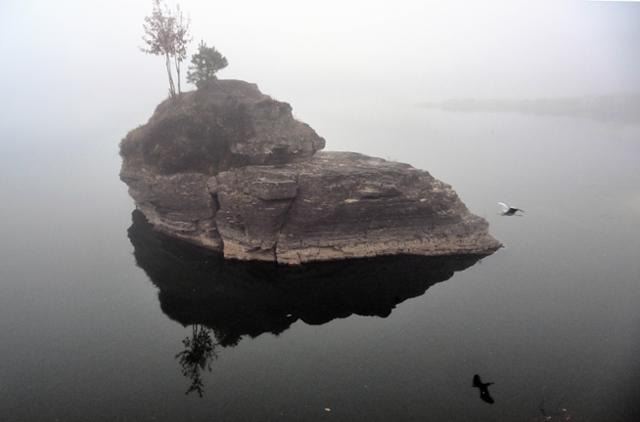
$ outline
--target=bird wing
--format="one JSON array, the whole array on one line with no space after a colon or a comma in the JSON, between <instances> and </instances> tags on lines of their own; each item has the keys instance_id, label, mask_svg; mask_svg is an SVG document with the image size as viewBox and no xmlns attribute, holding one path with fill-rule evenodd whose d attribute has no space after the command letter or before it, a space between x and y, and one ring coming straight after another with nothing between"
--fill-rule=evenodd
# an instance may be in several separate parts
<instances>
[{"instance_id":1,"label":"bird wing","mask_svg":"<svg viewBox=\"0 0 640 422\"><path fill-rule=\"evenodd\" d=\"M511 208L508 205L502 202L498 202L497 204L501 206L505 212L509 210Z\"/></svg>"}]
</instances>

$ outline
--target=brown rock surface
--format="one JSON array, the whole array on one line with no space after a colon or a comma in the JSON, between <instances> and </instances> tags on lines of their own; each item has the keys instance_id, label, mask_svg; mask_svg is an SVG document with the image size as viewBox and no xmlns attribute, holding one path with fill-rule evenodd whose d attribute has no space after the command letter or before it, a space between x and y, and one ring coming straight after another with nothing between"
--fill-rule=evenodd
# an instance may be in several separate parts
<instances>
[{"instance_id":1,"label":"brown rock surface","mask_svg":"<svg viewBox=\"0 0 640 422\"><path fill-rule=\"evenodd\" d=\"M220 80L206 89L184 93L173 99L167 99L157 107L154 114L147 123L131 131L121 143L121 153L124 159L123 170L136 172L142 165L159 174L173 174L181 172L195 172L214 174L231 168L248 165L287 163L307 158L324 147L325 142L311 127L293 118L291 106L287 103L277 101L261 93L255 84L234 80Z\"/></svg>"},{"instance_id":2,"label":"brown rock surface","mask_svg":"<svg viewBox=\"0 0 640 422\"><path fill-rule=\"evenodd\" d=\"M276 260L281 263L298 264L303 262L397 254L440 255L457 254L481 254L499 247L499 243L488 234L488 225L486 221L470 213L450 186L438 181L426 172L404 164L347 152L320 152L307 161L281 166L250 166L221 173L216 178L219 208L216 215L216 223L224 242L224 255L229 258L267 260Z\"/></svg>"},{"instance_id":3,"label":"brown rock surface","mask_svg":"<svg viewBox=\"0 0 640 422\"><path fill-rule=\"evenodd\" d=\"M347 152L315 152L324 146L324 141L307 125L293 119L290 106L261 94L255 85L239 81L220 81L210 89L183 94L178 99L161 104L147 124L131 131L121 144L123 163L121 175L137 205L154 227L162 232L223 253L228 258L271 261L288 264L397 254L424 255L487 254L502 246L488 232L488 222L470 213L450 186L409 165Z\"/></svg>"}]
</instances>

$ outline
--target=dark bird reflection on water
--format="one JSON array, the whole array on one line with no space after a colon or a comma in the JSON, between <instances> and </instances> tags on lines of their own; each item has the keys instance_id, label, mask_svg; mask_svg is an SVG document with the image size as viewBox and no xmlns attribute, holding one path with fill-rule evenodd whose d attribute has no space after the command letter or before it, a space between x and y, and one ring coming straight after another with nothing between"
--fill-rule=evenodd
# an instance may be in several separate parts
<instances>
[{"instance_id":1,"label":"dark bird reflection on water","mask_svg":"<svg viewBox=\"0 0 640 422\"><path fill-rule=\"evenodd\" d=\"M478 388L480 393L480 398L485 402L490 404L494 404L494 400L490 393L488 387L494 384L493 382L489 382L485 383L483 382L478 374L475 374L473 378L472 385L474 388Z\"/></svg>"},{"instance_id":2,"label":"dark bird reflection on water","mask_svg":"<svg viewBox=\"0 0 640 422\"><path fill-rule=\"evenodd\" d=\"M388 317L396 305L408 299L422 295L431 285L451 278L456 271L461 271L475 264L483 256L429 257L405 256L371 258L309 264L293 267L261 262L246 262L226 260L219 255L168 237L155 231L138 210L132 213L133 223L128 230L137 265L142 268L158 288L161 309L167 316L185 326L193 326L193 335L183 341L186 349L177 355L184 374L192 380L192 386L188 392L195 391L201 396L203 389L200 371L209 370L216 355L215 347L235 346L243 336L255 337L263 333L280 334L298 320L316 325L353 315Z\"/></svg>"}]
</instances>

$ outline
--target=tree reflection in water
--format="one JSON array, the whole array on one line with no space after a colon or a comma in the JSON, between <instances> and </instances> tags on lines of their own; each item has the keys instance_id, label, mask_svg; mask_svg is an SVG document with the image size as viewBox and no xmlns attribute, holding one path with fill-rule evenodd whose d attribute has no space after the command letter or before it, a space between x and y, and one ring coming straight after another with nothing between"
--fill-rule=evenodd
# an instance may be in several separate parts
<instances>
[{"instance_id":1,"label":"tree reflection in water","mask_svg":"<svg viewBox=\"0 0 640 422\"><path fill-rule=\"evenodd\" d=\"M170 238L155 231L138 210L132 214L133 223L128 231L137 265L145 271L151 281L159 289L158 296L161 309L168 317L186 327L192 327L192 335L183 341L185 349L176 355L185 376L192 380L188 393L197 392L201 397L204 391L203 375L208 372L220 349L236 346L242 338L254 338L264 333L281 334L297 321L312 325L321 325L338 318L346 318L352 315L388 317L396 306L405 300L423 295L428 288L475 264L482 256L457 256L435 257L397 256L307 264L293 267L261 262L244 262L225 260L219 255Z\"/></svg>"},{"instance_id":2,"label":"tree reflection in water","mask_svg":"<svg viewBox=\"0 0 640 422\"><path fill-rule=\"evenodd\" d=\"M175 356L178 360L181 367L182 374L191 380L191 384L185 394L189 394L195 391L201 398L203 396L204 386L202 378L202 372L205 371L211 372L213 360L217 358L216 348L218 344L213 342L210 329L199 324L192 325L192 336L184 339L183 344L186 348Z\"/></svg>"}]
</instances>

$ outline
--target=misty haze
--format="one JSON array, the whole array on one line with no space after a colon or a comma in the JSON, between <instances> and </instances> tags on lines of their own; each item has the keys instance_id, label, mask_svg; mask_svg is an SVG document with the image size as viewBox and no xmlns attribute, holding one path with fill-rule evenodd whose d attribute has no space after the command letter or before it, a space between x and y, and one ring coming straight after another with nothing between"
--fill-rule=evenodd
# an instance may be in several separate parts
<instances>
[{"instance_id":1,"label":"misty haze","mask_svg":"<svg viewBox=\"0 0 640 422\"><path fill-rule=\"evenodd\" d=\"M554 421L635 422L640 416L640 2L265 1L134 0L86 1L3 0L0 4L0 194L0 421Z\"/></svg>"}]
</instances>

